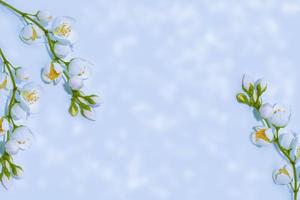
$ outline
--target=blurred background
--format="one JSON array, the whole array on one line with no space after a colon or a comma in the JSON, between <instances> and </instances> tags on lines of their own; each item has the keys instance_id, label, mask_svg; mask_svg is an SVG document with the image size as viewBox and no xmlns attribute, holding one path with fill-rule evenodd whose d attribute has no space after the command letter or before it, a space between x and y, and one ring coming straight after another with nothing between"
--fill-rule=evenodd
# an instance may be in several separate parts
<instances>
[{"instance_id":1,"label":"blurred background","mask_svg":"<svg viewBox=\"0 0 300 200\"><path fill-rule=\"evenodd\" d=\"M33 13L40 9L47 9L55 15L73 16L76 20L80 39L75 48L76 55L94 62L92 77L87 82L86 91L99 93L103 103L97 111L97 122L91 122L81 118L72 118L68 115L69 97L63 90L61 85L55 86L43 84L40 78L40 69L50 60L42 43L30 46L21 42L18 37L22 24L13 14L0 6L0 45L13 63L28 68L33 75L33 80L42 85L45 91L43 105L39 113L30 118L30 126L36 137L36 141L32 148L15 156L16 162L22 164L25 171L24 180L15 182L13 187L8 191L0 190L0 194L3 199L50 200L56 199L151 200L197 200L202 199L285 200L290 198L286 187L275 185L272 180L272 170L281 160L273 147L258 148L251 144L249 137L252 127L259 124L254 119L249 108L236 103L235 94L240 91L242 74L246 73L256 77L265 77L269 83L269 88L264 101L285 103L293 109L292 121L289 127L295 131L300 131L299 83L300 3L295 1L263 0L240 1L234 0L100 0L81 1L77 0L27 1L8 0L9 2L22 10Z\"/></svg>"}]
</instances>

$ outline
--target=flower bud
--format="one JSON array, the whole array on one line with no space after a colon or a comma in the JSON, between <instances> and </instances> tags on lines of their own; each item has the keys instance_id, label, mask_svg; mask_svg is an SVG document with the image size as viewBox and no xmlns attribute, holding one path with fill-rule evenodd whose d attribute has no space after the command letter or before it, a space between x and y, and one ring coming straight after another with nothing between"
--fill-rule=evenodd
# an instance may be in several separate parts
<instances>
[{"instance_id":1,"label":"flower bud","mask_svg":"<svg viewBox=\"0 0 300 200\"><path fill-rule=\"evenodd\" d=\"M298 135L293 141L292 146L291 156L294 160L298 160L296 159L300 158L300 139Z\"/></svg>"},{"instance_id":2,"label":"flower bud","mask_svg":"<svg viewBox=\"0 0 300 200\"><path fill-rule=\"evenodd\" d=\"M260 116L265 119L266 119L270 118L273 114L273 107L268 103L266 103L262 105L261 106L259 110Z\"/></svg>"},{"instance_id":3,"label":"flower bud","mask_svg":"<svg viewBox=\"0 0 300 200\"><path fill-rule=\"evenodd\" d=\"M18 180L22 179L23 178L23 174L24 172L22 168L18 166L13 166L12 169L13 177Z\"/></svg>"},{"instance_id":4,"label":"flower bud","mask_svg":"<svg viewBox=\"0 0 300 200\"><path fill-rule=\"evenodd\" d=\"M267 87L267 83L265 79L261 79L257 80L255 84L256 86L257 92L259 96L266 91Z\"/></svg>"},{"instance_id":5,"label":"flower bud","mask_svg":"<svg viewBox=\"0 0 300 200\"><path fill-rule=\"evenodd\" d=\"M96 95L89 95L91 96L86 96L85 98L88 102L90 106L94 107L98 107L100 104L100 97Z\"/></svg>"},{"instance_id":6,"label":"flower bud","mask_svg":"<svg viewBox=\"0 0 300 200\"><path fill-rule=\"evenodd\" d=\"M37 14L37 18L43 25L47 25L53 18L53 17L50 13L49 11L45 10L40 10L40 12L39 10Z\"/></svg>"},{"instance_id":7,"label":"flower bud","mask_svg":"<svg viewBox=\"0 0 300 200\"><path fill-rule=\"evenodd\" d=\"M293 144L293 142L295 138L295 136L291 133L284 133L280 135L279 138L279 142L282 147L287 150L291 149Z\"/></svg>"},{"instance_id":8,"label":"flower bud","mask_svg":"<svg viewBox=\"0 0 300 200\"><path fill-rule=\"evenodd\" d=\"M254 79L251 77L245 74L243 77L242 84L243 90L248 93L252 95L253 94L254 86Z\"/></svg>"},{"instance_id":9,"label":"flower bud","mask_svg":"<svg viewBox=\"0 0 300 200\"><path fill-rule=\"evenodd\" d=\"M5 189L8 190L10 187L11 189L12 183L13 185L12 178L11 176L7 177L7 176L4 172L1 178L1 182Z\"/></svg>"},{"instance_id":10,"label":"flower bud","mask_svg":"<svg viewBox=\"0 0 300 200\"><path fill-rule=\"evenodd\" d=\"M96 119L96 113L91 107L90 110L83 109L82 111L82 115L86 118L92 121L95 121Z\"/></svg>"},{"instance_id":11,"label":"flower bud","mask_svg":"<svg viewBox=\"0 0 300 200\"><path fill-rule=\"evenodd\" d=\"M24 68L18 68L15 73L16 75L17 80L20 82L24 82L29 80L30 78L29 72Z\"/></svg>"},{"instance_id":12,"label":"flower bud","mask_svg":"<svg viewBox=\"0 0 300 200\"><path fill-rule=\"evenodd\" d=\"M5 145L5 149L8 154L12 155L16 155L18 153L19 149L18 142L14 140L9 140Z\"/></svg>"},{"instance_id":13,"label":"flower bud","mask_svg":"<svg viewBox=\"0 0 300 200\"><path fill-rule=\"evenodd\" d=\"M89 68L91 65L92 64L83 59L77 58L73 58L75 59L72 59L69 65L69 72L70 76L78 76L84 80L86 80L89 76Z\"/></svg>"},{"instance_id":14,"label":"flower bud","mask_svg":"<svg viewBox=\"0 0 300 200\"><path fill-rule=\"evenodd\" d=\"M244 93L240 93L236 95L236 98L239 103L248 104L249 106L249 101L247 97Z\"/></svg>"},{"instance_id":15,"label":"flower bud","mask_svg":"<svg viewBox=\"0 0 300 200\"><path fill-rule=\"evenodd\" d=\"M19 103L17 103L13 105L11 112L12 118L15 120L23 120L27 119L27 112L23 109Z\"/></svg>"},{"instance_id":16,"label":"flower bud","mask_svg":"<svg viewBox=\"0 0 300 200\"><path fill-rule=\"evenodd\" d=\"M70 115L74 117L75 116L78 114L78 107L75 103L75 102L72 101L70 106L69 109L69 113L72 114Z\"/></svg>"},{"instance_id":17,"label":"flower bud","mask_svg":"<svg viewBox=\"0 0 300 200\"><path fill-rule=\"evenodd\" d=\"M70 55L72 53L72 49L70 45L65 45L57 43L56 43L54 47L54 50L56 54L59 58L63 59Z\"/></svg>"},{"instance_id":18,"label":"flower bud","mask_svg":"<svg viewBox=\"0 0 300 200\"><path fill-rule=\"evenodd\" d=\"M69 85L72 90L80 90L83 86L83 80L78 76L71 76L69 80Z\"/></svg>"}]
</instances>

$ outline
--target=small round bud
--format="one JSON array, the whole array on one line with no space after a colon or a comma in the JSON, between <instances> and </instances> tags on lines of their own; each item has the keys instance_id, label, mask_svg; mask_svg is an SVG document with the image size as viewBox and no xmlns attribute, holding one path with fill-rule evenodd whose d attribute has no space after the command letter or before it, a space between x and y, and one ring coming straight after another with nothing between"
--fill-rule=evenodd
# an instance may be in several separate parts
<instances>
[{"instance_id":1,"label":"small round bud","mask_svg":"<svg viewBox=\"0 0 300 200\"><path fill-rule=\"evenodd\" d=\"M83 86L83 80L78 76L71 76L69 80L69 85L72 90L80 90Z\"/></svg>"},{"instance_id":2,"label":"small round bud","mask_svg":"<svg viewBox=\"0 0 300 200\"><path fill-rule=\"evenodd\" d=\"M236 98L239 103L248 104L249 104L249 101L247 97L244 93L240 93L236 95Z\"/></svg>"},{"instance_id":3,"label":"small round bud","mask_svg":"<svg viewBox=\"0 0 300 200\"><path fill-rule=\"evenodd\" d=\"M12 140L8 141L5 145L5 149L8 154L12 155L16 155L18 153L19 149L18 142L14 140Z\"/></svg>"},{"instance_id":4,"label":"small round bud","mask_svg":"<svg viewBox=\"0 0 300 200\"><path fill-rule=\"evenodd\" d=\"M29 72L25 69L23 68L18 68L15 73L16 75L17 80L20 82L28 81L30 78Z\"/></svg>"},{"instance_id":5,"label":"small round bud","mask_svg":"<svg viewBox=\"0 0 300 200\"><path fill-rule=\"evenodd\" d=\"M53 18L53 17L50 13L49 11L45 10L40 10L42 11L38 11L37 15L37 19L44 25L47 25Z\"/></svg>"}]
</instances>

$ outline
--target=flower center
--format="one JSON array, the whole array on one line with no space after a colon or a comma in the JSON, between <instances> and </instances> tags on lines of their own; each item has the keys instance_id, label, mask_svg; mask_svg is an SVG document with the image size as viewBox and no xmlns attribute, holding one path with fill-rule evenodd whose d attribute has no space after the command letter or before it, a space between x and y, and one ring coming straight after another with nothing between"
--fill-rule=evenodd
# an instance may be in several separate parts
<instances>
[{"instance_id":1,"label":"flower center","mask_svg":"<svg viewBox=\"0 0 300 200\"><path fill-rule=\"evenodd\" d=\"M32 27L32 35L30 39L33 41L35 41L37 38L37 34L36 30Z\"/></svg>"},{"instance_id":2,"label":"flower center","mask_svg":"<svg viewBox=\"0 0 300 200\"><path fill-rule=\"evenodd\" d=\"M274 114L276 114L278 112L285 112L285 110L283 109L277 108L279 109L274 110Z\"/></svg>"},{"instance_id":3,"label":"flower center","mask_svg":"<svg viewBox=\"0 0 300 200\"><path fill-rule=\"evenodd\" d=\"M265 131L267 130L265 129L261 129L257 131L255 136L257 137L255 138L257 142L260 138L261 139L265 141L270 142L270 140L266 135Z\"/></svg>"},{"instance_id":4,"label":"flower center","mask_svg":"<svg viewBox=\"0 0 300 200\"><path fill-rule=\"evenodd\" d=\"M33 104L37 102L39 98L38 92L34 90L32 91L25 91L23 92L23 96L25 99L29 104Z\"/></svg>"},{"instance_id":5,"label":"flower center","mask_svg":"<svg viewBox=\"0 0 300 200\"><path fill-rule=\"evenodd\" d=\"M71 26L69 24L65 23L61 24L63 25L57 27L55 30L55 34L59 35L60 36L68 37L70 35L71 31Z\"/></svg>"},{"instance_id":6,"label":"flower center","mask_svg":"<svg viewBox=\"0 0 300 200\"><path fill-rule=\"evenodd\" d=\"M0 118L0 132L4 132L3 125L3 118Z\"/></svg>"},{"instance_id":7,"label":"flower center","mask_svg":"<svg viewBox=\"0 0 300 200\"><path fill-rule=\"evenodd\" d=\"M53 80L57 79L60 75L60 73L55 70L54 65L52 62L50 66L50 71L48 75L47 76L49 79L53 81Z\"/></svg>"},{"instance_id":8,"label":"flower center","mask_svg":"<svg viewBox=\"0 0 300 200\"><path fill-rule=\"evenodd\" d=\"M4 89L6 87L7 83L7 78L5 78L5 79L0 85L0 89Z\"/></svg>"},{"instance_id":9,"label":"flower center","mask_svg":"<svg viewBox=\"0 0 300 200\"><path fill-rule=\"evenodd\" d=\"M283 174L289 177L290 178L291 178L289 173L286 168L283 168L279 169L279 171L277 175Z\"/></svg>"}]
</instances>

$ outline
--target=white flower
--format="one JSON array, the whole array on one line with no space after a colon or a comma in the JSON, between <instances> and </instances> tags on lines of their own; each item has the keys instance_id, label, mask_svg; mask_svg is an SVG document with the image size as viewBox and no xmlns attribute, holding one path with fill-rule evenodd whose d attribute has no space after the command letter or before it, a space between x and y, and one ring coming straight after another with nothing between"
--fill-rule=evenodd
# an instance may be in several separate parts
<instances>
[{"instance_id":1,"label":"white flower","mask_svg":"<svg viewBox=\"0 0 300 200\"><path fill-rule=\"evenodd\" d=\"M5 145L5 149L7 153L11 155L15 155L17 154L19 150L19 146L17 141L13 140L9 140Z\"/></svg>"},{"instance_id":2,"label":"white flower","mask_svg":"<svg viewBox=\"0 0 300 200\"><path fill-rule=\"evenodd\" d=\"M29 24L24 27L23 28L20 33L20 38L26 43L30 44L36 41L43 36L43 33L41 29L35 25L33 24Z\"/></svg>"},{"instance_id":3,"label":"white flower","mask_svg":"<svg viewBox=\"0 0 300 200\"><path fill-rule=\"evenodd\" d=\"M18 146L21 150L25 150L29 148L31 145L33 141L33 135L29 128L28 128L25 126L21 126L17 128L16 128L12 134L11 136L11 140L17 141L18 145Z\"/></svg>"},{"instance_id":4,"label":"white flower","mask_svg":"<svg viewBox=\"0 0 300 200\"><path fill-rule=\"evenodd\" d=\"M23 109L19 103L15 103L17 104L14 104L12 108L11 113L13 120L17 121L22 120L28 119L27 118L27 112Z\"/></svg>"},{"instance_id":5,"label":"white flower","mask_svg":"<svg viewBox=\"0 0 300 200\"><path fill-rule=\"evenodd\" d=\"M3 173L1 180L1 182L5 189L8 190L10 187L11 189L11 187L13 183L12 181L13 181L12 177L8 177Z\"/></svg>"},{"instance_id":6,"label":"white flower","mask_svg":"<svg viewBox=\"0 0 300 200\"><path fill-rule=\"evenodd\" d=\"M54 50L56 54L59 58L63 59L70 55L72 53L72 49L70 45L66 45L58 43L56 43L54 47Z\"/></svg>"},{"instance_id":7,"label":"white flower","mask_svg":"<svg viewBox=\"0 0 300 200\"><path fill-rule=\"evenodd\" d=\"M69 17L58 17L56 18L55 18L52 24L52 31L54 38L58 41L63 44L73 44L77 39L77 34L74 29L73 27L74 21L75 20Z\"/></svg>"},{"instance_id":8,"label":"white flower","mask_svg":"<svg viewBox=\"0 0 300 200\"><path fill-rule=\"evenodd\" d=\"M92 64L83 59L77 58L73 58L75 59L72 59L69 65L69 72L70 76L78 76L84 80L88 78L89 76L89 68L91 65Z\"/></svg>"},{"instance_id":9,"label":"white flower","mask_svg":"<svg viewBox=\"0 0 300 200\"><path fill-rule=\"evenodd\" d=\"M41 88L37 85L33 83L27 83L27 84L23 86L23 87L20 91L20 93L18 97L22 107L23 108L30 114L31 113L35 113L38 109L40 104L41 92Z\"/></svg>"},{"instance_id":10,"label":"white flower","mask_svg":"<svg viewBox=\"0 0 300 200\"><path fill-rule=\"evenodd\" d=\"M53 19L53 17L50 13L49 11L45 10L41 10L37 12L37 18L41 24L46 25Z\"/></svg>"},{"instance_id":11,"label":"white flower","mask_svg":"<svg viewBox=\"0 0 300 200\"><path fill-rule=\"evenodd\" d=\"M52 81L55 85L56 84L61 80L63 72L63 69L61 65L56 62L51 62L45 66L42 71L42 79L47 83L51 83Z\"/></svg>"},{"instance_id":12,"label":"white flower","mask_svg":"<svg viewBox=\"0 0 300 200\"><path fill-rule=\"evenodd\" d=\"M92 108L89 110L83 109L82 113L84 117L92 121L95 121L96 119L96 113Z\"/></svg>"},{"instance_id":13,"label":"white flower","mask_svg":"<svg viewBox=\"0 0 300 200\"><path fill-rule=\"evenodd\" d=\"M273 107L273 114L269 119L270 123L274 125L276 127L280 127L280 128L284 127L289 123L291 114L290 109L284 106L279 104L275 104Z\"/></svg>"},{"instance_id":14,"label":"white flower","mask_svg":"<svg viewBox=\"0 0 300 200\"><path fill-rule=\"evenodd\" d=\"M266 119L270 118L273 114L273 107L268 103L266 103L262 105L261 106L259 110L259 112L262 118Z\"/></svg>"},{"instance_id":15,"label":"white flower","mask_svg":"<svg viewBox=\"0 0 300 200\"><path fill-rule=\"evenodd\" d=\"M5 72L3 73L1 73L0 76L0 89L3 89L8 90L10 88L11 84L10 78L8 74Z\"/></svg>"},{"instance_id":16,"label":"white flower","mask_svg":"<svg viewBox=\"0 0 300 200\"><path fill-rule=\"evenodd\" d=\"M281 146L287 150L291 149L293 144L293 142L295 138L294 134L291 133L293 132L288 132L290 133L284 133L279 136L279 142Z\"/></svg>"},{"instance_id":17,"label":"white flower","mask_svg":"<svg viewBox=\"0 0 300 200\"><path fill-rule=\"evenodd\" d=\"M28 70L27 70L24 68L18 68L15 73L16 75L17 80L20 82L24 82L29 80L30 78L30 76Z\"/></svg>"},{"instance_id":18,"label":"white flower","mask_svg":"<svg viewBox=\"0 0 300 200\"><path fill-rule=\"evenodd\" d=\"M5 134L9 129L10 128L9 123L7 119L3 117L1 117L0 120L0 136Z\"/></svg>"},{"instance_id":19,"label":"white flower","mask_svg":"<svg viewBox=\"0 0 300 200\"><path fill-rule=\"evenodd\" d=\"M245 74L244 74L242 82L242 87L243 85L244 90L248 91L251 89L249 88L254 88L254 79L252 77Z\"/></svg>"},{"instance_id":20,"label":"white flower","mask_svg":"<svg viewBox=\"0 0 300 200\"><path fill-rule=\"evenodd\" d=\"M281 185L286 185L290 183L293 179L293 174L291 166L287 164L286 164L281 167L275 170L274 170L273 174L273 178L275 183Z\"/></svg>"},{"instance_id":21,"label":"white flower","mask_svg":"<svg viewBox=\"0 0 300 200\"><path fill-rule=\"evenodd\" d=\"M83 80L78 76L71 76L68 83L69 83L70 88L73 90L80 90L83 86Z\"/></svg>"},{"instance_id":22,"label":"white flower","mask_svg":"<svg viewBox=\"0 0 300 200\"><path fill-rule=\"evenodd\" d=\"M271 128L259 127L254 127L254 131L251 136L252 141L255 145L260 146L265 146L271 143L272 141L274 136L273 131Z\"/></svg>"}]
</instances>

